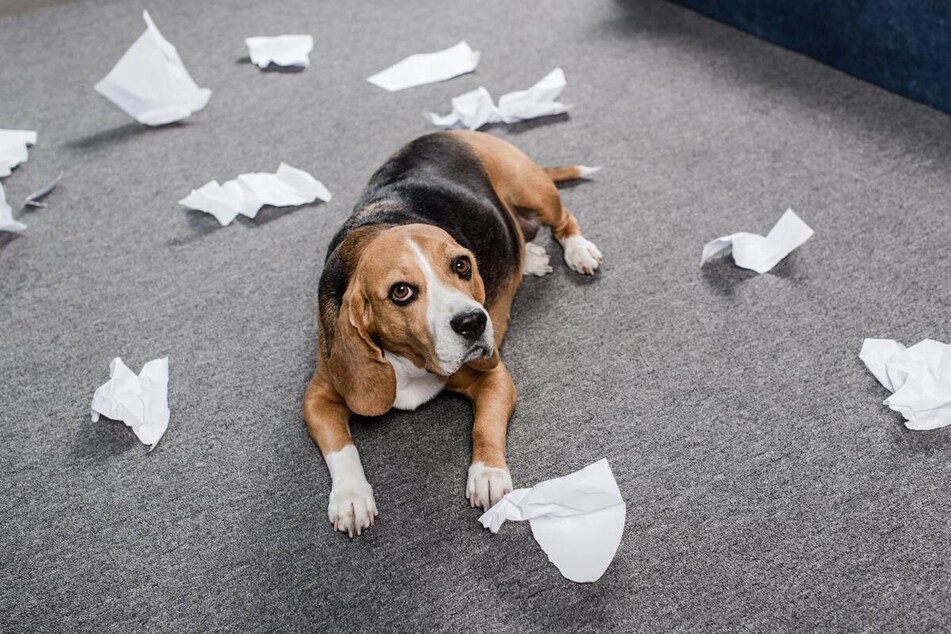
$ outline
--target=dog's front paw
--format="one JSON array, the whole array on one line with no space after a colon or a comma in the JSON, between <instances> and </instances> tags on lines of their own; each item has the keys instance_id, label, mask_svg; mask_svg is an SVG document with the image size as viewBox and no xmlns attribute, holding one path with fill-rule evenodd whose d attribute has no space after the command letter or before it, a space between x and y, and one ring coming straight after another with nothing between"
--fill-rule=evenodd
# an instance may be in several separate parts
<instances>
[{"instance_id":1,"label":"dog's front paw","mask_svg":"<svg viewBox=\"0 0 951 634\"><path fill-rule=\"evenodd\" d=\"M592 276L604 259L598 247L581 235L568 236L561 244L564 251L564 257L565 261L571 269L579 273Z\"/></svg>"},{"instance_id":2,"label":"dog's front paw","mask_svg":"<svg viewBox=\"0 0 951 634\"><path fill-rule=\"evenodd\" d=\"M476 462L469 467L466 491L466 496L472 507L479 507L486 511L494 505L506 494L513 490L511 477L507 468L490 467L481 462Z\"/></svg>"},{"instance_id":3,"label":"dog's front paw","mask_svg":"<svg viewBox=\"0 0 951 634\"><path fill-rule=\"evenodd\" d=\"M346 533L351 537L362 535L362 531L372 525L377 514L376 506L371 485L365 481L361 484L332 489L329 500L328 511L329 520L336 530Z\"/></svg>"}]
</instances>

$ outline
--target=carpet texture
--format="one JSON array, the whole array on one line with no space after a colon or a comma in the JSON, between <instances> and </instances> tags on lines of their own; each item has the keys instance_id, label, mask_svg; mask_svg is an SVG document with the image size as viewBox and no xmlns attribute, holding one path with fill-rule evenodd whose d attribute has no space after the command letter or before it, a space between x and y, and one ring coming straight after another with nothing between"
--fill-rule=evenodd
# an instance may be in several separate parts
<instances>
[{"instance_id":1,"label":"carpet texture","mask_svg":"<svg viewBox=\"0 0 951 634\"><path fill-rule=\"evenodd\" d=\"M678 7L653 0L602 1L349 3L152 0L147 8L198 83L215 91L208 106L180 124L152 130L136 124L91 89L143 30L139 3L90 0L0 19L0 126L40 131L29 161L2 182L14 204L63 169L67 174L45 209L18 213L30 229L0 242L0 625L2 631L321 631L405 631L934 630L951 628L950 430L911 432L880 402L888 395L856 358L864 337L949 340L951 118ZM489 535L463 499L471 417L466 401L445 395L417 411L355 421L352 429L381 513L375 527L355 541L333 532L325 517L330 478L300 419L300 397L314 365L316 288L327 243L374 169L403 142L429 131L422 110L448 111L450 98L483 84L495 95L529 86L557 65L565 69L570 116L490 129L544 164L604 164L596 179L563 190L563 197L607 259L594 280L571 273L547 233L539 239L556 261L554 274L525 281L503 354L521 394L509 433L509 463L516 486L527 486L608 457L628 504L626 532L614 563L598 583L577 586L561 577L521 523ZM281 161L308 170L332 189L332 203L270 210L227 227L175 204L194 187L249 171L273 171ZM122 423L89 420L89 402L118 354L135 370L158 356L170 356L170 431L150 454ZM766 232L791 206L817 235L767 275L738 270L729 259L699 269L700 248L710 238L737 231ZM409 54L445 48L464 38L484 54L476 74L392 94L367 84L364 78ZM301 73L262 72L243 61L245 36L300 32L316 36L311 67Z\"/></svg>"}]
</instances>

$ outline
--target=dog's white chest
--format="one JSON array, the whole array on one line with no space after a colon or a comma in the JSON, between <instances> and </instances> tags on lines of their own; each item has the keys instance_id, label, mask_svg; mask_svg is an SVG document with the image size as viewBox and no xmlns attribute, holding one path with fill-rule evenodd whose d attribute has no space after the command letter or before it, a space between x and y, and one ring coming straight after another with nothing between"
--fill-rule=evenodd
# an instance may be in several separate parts
<instances>
[{"instance_id":1,"label":"dog's white chest","mask_svg":"<svg viewBox=\"0 0 951 634\"><path fill-rule=\"evenodd\" d=\"M396 378L396 399L391 407L402 410L413 410L432 399L443 390L445 382L444 378L428 372L424 369L418 368L410 361L400 356L384 351L384 358L390 363L394 370Z\"/></svg>"}]
</instances>

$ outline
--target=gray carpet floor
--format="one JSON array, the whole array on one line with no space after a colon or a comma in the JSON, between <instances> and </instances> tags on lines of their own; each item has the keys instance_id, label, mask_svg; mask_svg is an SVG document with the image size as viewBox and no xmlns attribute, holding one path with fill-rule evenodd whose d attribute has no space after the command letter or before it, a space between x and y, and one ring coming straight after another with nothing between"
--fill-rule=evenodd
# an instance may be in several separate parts
<instances>
[{"instance_id":1,"label":"gray carpet floor","mask_svg":"<svg viewBox=\"0 0 951 634\"><path fill-rule=\"evenodd\" d=\"M0 126L40 131L29 161L2 182L14 204L63 169L67 174L45 209L20 213L29 231L0 241L0 625L2 631L465 631L934 630L951 628L950 430L911 432L881 402L887 395L856 357L864 337L950 340L951 118L679 8L656 0L427 1L368 3L152 0L147 7L198 83L215 91L207 109L162 130L139 126L91 89L144 28L138 3L91 0L0 19ZM332 531L325 517L330 478L302 423L299 401L315 362L315 294L326 245L375 167L403 142L428 131L422 110L448 111L449 98L484 84L494 95L528 86L559 64L566 71L571 116L493 129L544 164L604 164L596 180L562 190L565 199L607 258L595 280L571 274L547 234L539 240L558 259L553 275L523 284L504 353L521 395L509 432L509 461L516 486L527 486L608 457L628 504L626 532L614 563L598 583L577 586L561 577L521 523L490 536L463 499L471 417L466 401L445 395L415 412L357 421L352 428L381 512L376 527L355 541ZM273 171L281 160L310 171L332 190L332 203L271 210L227 227L175 203L193 187L248 171ZM149 359L169 355L171 425L160 445L149 454L122 423L89 420L89 402L118 354L136 371ZM734 231L766 232L790 206L817 234L771 273L759 276L724 261L699 269L703 243ZM476 74L393 94L368 85L364 78L411 53L441 49L465 38L484 55ZM302 73L262 72L243 61L245 36L298 32L316 36L311 67Z\"/></svg>"}]
</instances>

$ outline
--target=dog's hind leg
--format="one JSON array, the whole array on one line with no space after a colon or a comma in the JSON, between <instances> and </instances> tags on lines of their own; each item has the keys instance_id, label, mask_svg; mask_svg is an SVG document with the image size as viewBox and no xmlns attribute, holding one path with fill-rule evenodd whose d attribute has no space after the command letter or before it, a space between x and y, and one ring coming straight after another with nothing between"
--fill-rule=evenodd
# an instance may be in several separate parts
<instances>
[{"instance_id":1,"label":"dog's hind leg","mask_svg":"<svg viewBox=\"0 0 951 634\"><path fill-rule=\"evenodd\" d=\"M560 195L555 183L547 173L525 157L531 166L520 164L517 176L505 179L505 186L518 213L530 213L536 216L542 223L551 228L552 233L563 248L565 261L571 269L579 273L591 275L597 270L603 259L601 252L593 243L583 236L577 217L562 205Z\"/></svg>"},{"instance_id":2,"label":"dog's hind leg","mask_svg":"<svg viewBox=\"0 0 951 634\"><path fill-rule=\"evenodd\" d=\"M562 246L566 263L576 272L591 275L597 270L603 260L603 255L596 245L582 235L581 229L576 217L561 205L560 195L555 187L556 200L550 200L543 208L535 211L543 223L551 227L553 234ZM542 170L553 183L582 178L599 169L582 166L547 168Z\"/></svg>"},{"instance_id":3,"label":"dog's hind leg","mask_svg":"<svg viewBox=\"0 0 951 634\"><path fill-rule=\"evenodd\" d=\"M523 273L527 275L543 276L552 272L553 270L550 264L550 259L544 248L534 243L529 242L525 244L525 256L523 268Z\"/></svg>"},{"instance_id":4,"label":"dog's hind leg","mask_svg":"<svg viewBox=\"0 0 951 634\"><path fill-rule=\"evenodd\" d=\"M578 166L543 169L517 148L505 141L487 134L465 131L450 132L469 146L479 158L494 189L502 202L518 217L534 217L551 229L553 234L564 250L564 258L569 267L579 273L590 275L596 271L603 259L601 252L593 243L584 237L576 217L562 205L560 194L554 183L583 177L591 173L594 169Z\"/></svg>"}]
</instances>

